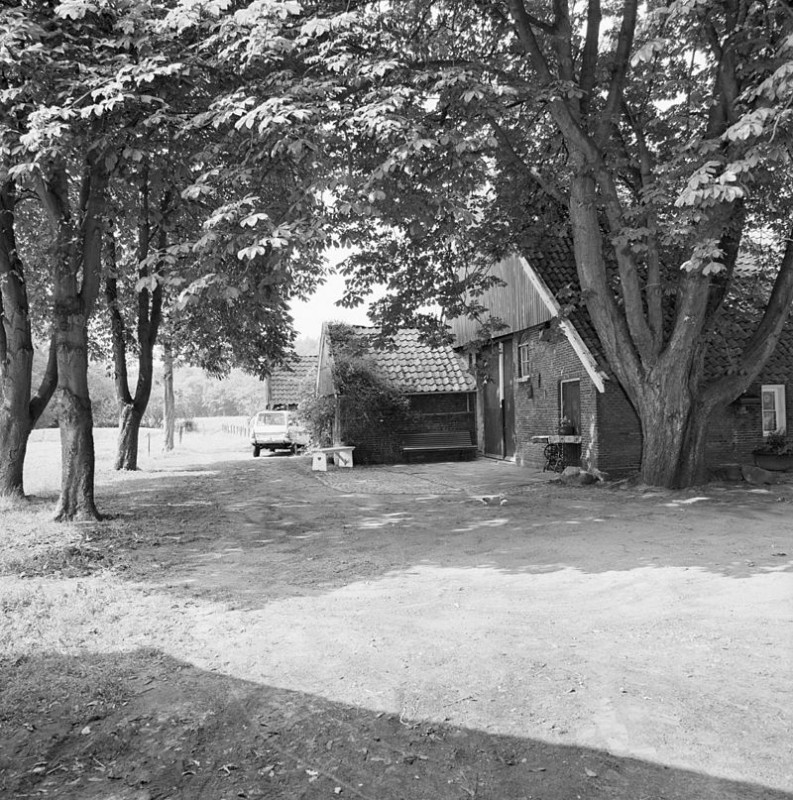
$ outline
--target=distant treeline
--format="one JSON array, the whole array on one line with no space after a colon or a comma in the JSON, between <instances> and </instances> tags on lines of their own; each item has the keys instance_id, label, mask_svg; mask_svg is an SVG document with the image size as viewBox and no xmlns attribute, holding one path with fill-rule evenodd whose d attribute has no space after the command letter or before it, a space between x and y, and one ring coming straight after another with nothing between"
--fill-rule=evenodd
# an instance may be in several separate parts
<instances>
[{"instance_id":1,"label":"distant treeline","mask_svg":"<svg viewBox=\"0 0 793 800\"><path fill-rule=\"evenodd\" d=\"M187 366L174 368L174 389L177 418L232 416L250 417L264 405L264 383L257 378L234 369L227 378L219 379L209 376L202 369ZM118 424L118 407L111 368L95 362L89 366L89 383L94 423L96 427L112 427ZM157 427L162 423L163 409L162 367L155 367L155 378L152 396L142 423L144 427ZM43 414L37 427L52 427L57 425L56 411L52 403ZM38 385L43 369L43 356L39 349L34 366L34 387ZM297 351L316 352L316 340L307 340L296 344ZM135 374L130 374L130 382L134 386Z\"/></svg>"}]
</instances>

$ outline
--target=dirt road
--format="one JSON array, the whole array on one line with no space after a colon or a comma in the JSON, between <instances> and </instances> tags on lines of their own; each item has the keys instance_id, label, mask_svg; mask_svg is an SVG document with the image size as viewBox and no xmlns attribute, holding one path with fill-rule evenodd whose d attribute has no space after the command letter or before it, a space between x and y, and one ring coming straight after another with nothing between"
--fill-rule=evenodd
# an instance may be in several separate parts
<instances>
[{"instance_id":1,"label":"dirt road","mask_svg":"<svg viewBox=\"0 0 793 800\"><path fill-rule=\"evenodd\" d=\"M197 437L181 457L153 459L134 477L102 473L100 505L117 519L87 537L114 567L81 575L3 576L5 594L47 615L39 631L14 632L26 652L6 647L12 686L40 670L52 675L53 698L32 698L12 693L6 704L36 727L6 726L4 756L17 764L13 796L132 798L330 797L395 798L536 798L699 799L793 798L793 713L790 702L793 655L793 486L764 491L726 485L684 493L549 484L547 478L493 461L311 472L308 458L253 458L233 441L200 444ZM105 701L91 687L113 679Z\"/></svg>"}]
</instances>

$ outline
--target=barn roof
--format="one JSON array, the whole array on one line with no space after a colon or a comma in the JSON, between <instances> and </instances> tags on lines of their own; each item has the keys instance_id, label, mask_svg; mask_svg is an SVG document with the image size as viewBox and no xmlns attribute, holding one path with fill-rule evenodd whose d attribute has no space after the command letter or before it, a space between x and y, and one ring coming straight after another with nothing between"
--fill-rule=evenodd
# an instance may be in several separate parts
<instances>
[{"instance_id":1,"label":"barn roof","mask_svg":"<svg viewBox=\"0 0 793 800\"><path fill-rule=\"evenodd\" d=\"M301 391L309 379L314 379L317 369L318 355L303 355L296 361L273 372L269 380L269 403L270 407L291 406L296 406L301 398Z\"/></svg>"},{"instance_id":2,"label":"barn roof","mask_svg":"<svg viewBox=\"0 0 793 800\"><path fill-rule=\"evenodd\" d=\"M368 354L380 374L403 394L431 394L475 392L476 388L475 380L468 370L466 363L449 345L432 346L420 339L419 332L414 329L403 329L396 333L391 347L387 349L368 348ZM363 342L375 337L379 332L377 328L351 325L354 334Z\"/></svg>"}]
</instances>

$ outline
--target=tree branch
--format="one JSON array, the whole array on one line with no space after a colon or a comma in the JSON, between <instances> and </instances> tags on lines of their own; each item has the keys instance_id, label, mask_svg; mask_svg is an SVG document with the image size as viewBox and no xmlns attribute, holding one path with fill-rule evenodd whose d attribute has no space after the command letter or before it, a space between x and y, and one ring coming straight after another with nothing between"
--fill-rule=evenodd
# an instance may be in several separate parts
<instances>
[{"instance_id":1,"label":"tree branch","mask_svg":"<svg viewBox=\"0 0 793 800\"><path fill-rule=\"evenodd\" d=\"M657 217L654 209L644 201L644 195L653 185L653 174L654 160L647 144L643 128L639 124L627 103L623 101L624 114L636 138L638 154L639 170L642 192L640 199L644 206L646 225L648 231L647 240L647 275L645 283L645 298L647 306L647 316L653 342L653 352L656 357L663 347L663 294L661 284L661 262L659 249Z\"/></svg>"},{"instance_id":2,"label":"tree branch","mask_svg":"<svg viewBox=\"0 0 793 800\"><path fill-rule=\"evenodd\" d=\"M579 85L583 95L581 103L583 115L587 113L596 79L600 30L600 26L602 18L600 0L589 0L587 15L587 29L582 59Z\"/></svg>"},{"instance_id":3,"label":"tree branch","mask_svg":"<svg viewBox=\"0 0 793 800\"><path fill-rule=\"evenodd\" d=\"M523 0L509 0L509 6L520 42L544 85L549 86L554 82L553 74L532 30L531 17L526 11ZM599 157L597 149L581 127L574 113L565 101L558 97L551 100L549 104L551 112L565 139L588 157L591 162L595 162Z\"/></svg>"},{"instance_id":4,"label":"tree branch","mask_svg":"<svg viewBox=\"0 0 793 800\"><path fill-rule=\"evenodd\" d=\"M118 299L117 268L115 238L112 232L108 232L106 236L107 241L106 256L108 263L108 273L105 280L105 295L111 330L111 341L114 369L114 380L117 398L121 403L128 404L132 402L129 386L126 358L126 327L120 308Z\"/></svg>"},{"instance_id":5,"label":"tree branch","mask_svg":"<svg viewBox=\"0 0 793 800\"><path fill-rule=\"evenodd\" d=\"M607 98L601 118L600 141L605 141L613 125L622 103L625 81L630 64L630 54L633 43L637 19L637 12L638 0L625 0L622 21L616 49Z\"/></svg>"},{"instance_id":6,"label":"tree branch","mask_svg":"<svg viewBox=\"0 0 793 800\"><path fill-rule=\"evenodd\" d=\"M101 279L101 260L103 231L104 227L102 217L105 207L105 197L108 181L108 175L104 165L104 154L100 153L89 160L85 206L82 222L82 245L81 249L83 278L79 295L84 305L86 316L90 316L93 309L99 292Z\"/></svg>"},{"instance_id":7,"label":"tree branch","mask_svg":"<svg viewBox=\"0 0 793 800\"><path fill-rule=\"evenodd\" d=\"M559 72L561 79L571 83L575 81L574 64L572 52L572 31L569 14L568 0L553 0L554 16L554 31L553 39L556 43L556 49L559 62Z\"/></svg>"},{"instance_id":8,"label":"tree branch","mask_svg":"<svg viewBox=\"0 0 793 800\"><path fill-rule=\"evenodd\" d=\"M56 338L53 335L50 339L47 364L39 386L35 394L31 399L29 406L30 419L32 426L36 424L57 389L58 377Z\"/></svg>"},{"instance_id":9,"label":"tree branch","mask_svg":"<svg viewBox=\"0 0 793 800\"><path fill-rule=\"evenodd\" d=\"M764 313L762 319L743 349L736 374L723 377L711 384L704 393L707 398L716 402L729 400L741 394L756 378L776 347L781 333L788 319L793 300L793 224L788 237L780 268Z\"/></svg>"},{"instance_id":10,"label":"tree branch","mask_svg":"<svg viewBox=\"0 0 793 800\"><path fill-rule=\"evenodd\" d=\"M491 111L486 114L497 137L510 156L511 160L527 179L538 185L543 192L559 204L567 208L570 198L562 192L560 188L544 178L536 168L529 167L517 151L508 135L496 119Z\"/></svg>"}]
</instances>

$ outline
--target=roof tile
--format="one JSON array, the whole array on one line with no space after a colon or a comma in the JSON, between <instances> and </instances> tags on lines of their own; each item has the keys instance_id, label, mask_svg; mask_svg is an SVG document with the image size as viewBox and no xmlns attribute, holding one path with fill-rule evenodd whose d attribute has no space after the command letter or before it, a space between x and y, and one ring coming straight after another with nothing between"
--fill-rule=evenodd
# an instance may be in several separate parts
<instances>
[{"instance_id":1,"label":"roof tile","mask_svg":"<svg viewBox=\"0 0 793 800\"><path fill-rule=\"evenodd\" d=\"M403 329L394 336L392 349L381 350L372 348L370 354L381 374L403 393L410 394L472 392L476 390L475 378L469 373L465 361L455 353L451 346L445 345L434 347L420 340L419 332L414 329ZM377 329L357 325L354 330L362 336L377 334Z\"/></svg>"},{"instance_id":2,"label":"roof tile","mask_svg":"<svg viewBox=\"0 0 793 800\"><path fill-rule=\"evenodd\" d=\"M305 355L299 357L298 361L290 363L289 367L283 367L273 372L270 378L270 406L284 406L297 405L301 398L301 390L305 382L312 376L316 374L318 359L318 355Z\"/></svg>"}]
</instances>

